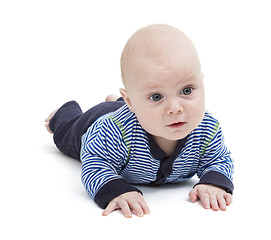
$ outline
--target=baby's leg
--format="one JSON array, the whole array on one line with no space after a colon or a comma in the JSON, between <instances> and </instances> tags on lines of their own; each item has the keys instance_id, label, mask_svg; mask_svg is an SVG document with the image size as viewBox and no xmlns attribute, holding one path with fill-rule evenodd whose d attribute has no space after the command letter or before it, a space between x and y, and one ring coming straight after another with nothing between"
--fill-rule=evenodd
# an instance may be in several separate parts
<instances>
[{"instance_id":1,"label":"baby's leg","mask_svg":"<svg viewBox=\"0 0 271 240\"><path fill-rule=\"evenodd\" d=\"M53 133L49 127L50 121L53 117L57 111L59 109L54 110L45 120L46 124L45 125L46 128L49 133L53 134Z\"/></svg>"},{"instance_id":2,"label":"baby's leg","mask_svg":"<svg viewBox=\"0 0 271 240\"><path fill-rule=\"evenodd\" d=\"M97 105L93 107L87 111L83 113L79 105L74 101L69 102L63 105L62 107L50 114L46 120L47 121L46 128L49 129L48 131L53 133L54 142L60 151L67 155L80 160L81 141L81 137L94 122L100 117L108 113L113 112L120 108L126 103L120 98L116 101L104 102ZM114 100L112 98L108 100Z\"/></svg>"},{"instance_id":3,"label":"baby's leg","mask_svg":"<svg viewBox=\"0 0 271 240\"><path fill-rule=\"evenodd\" d=\"M74 158L79 159L80 157L79 155L80 151L81 135L80 128L78 129L75 123L78 118L83 114L81 109L77 102L73 101L70 101L61 106L60 108L54 111L45 119L46 125L45 125L48 131L53 134L54 141L58 149L65 154Z\"/></svg>"},{"instance_id":4,"label":"baby's leg","mask_svg":"<svg viewBox=\"0 0 271 240\"><path fill-rule=\"evenodd\" d=\"M49 125L51 120L54 116L56 112L57 112L59 108L55 110L45 119L45 124L46 122L45 126L48 132L52 134L53 134L53 133L50 128ZM119 98L119 96L111 94L107 96L105 100L107 102L113 101L117 101Z\"/></svg>"}]
</instances>

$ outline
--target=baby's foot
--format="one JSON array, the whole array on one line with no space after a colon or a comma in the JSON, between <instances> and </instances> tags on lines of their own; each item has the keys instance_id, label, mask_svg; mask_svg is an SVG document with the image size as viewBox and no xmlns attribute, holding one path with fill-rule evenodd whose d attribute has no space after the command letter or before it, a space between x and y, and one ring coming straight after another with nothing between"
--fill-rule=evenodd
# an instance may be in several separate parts
<instances>
[{"instance_id":1,"label":"baby's foot","mask_svg":"<svg viewBox=\"0 0 271 240\"><path fill-rule=\"evenodd\" d=\"M106 102L113 101L117 101L118 98L119 100L119 96L111 94L112 95L108 95L105 100Z\"/></svg>"},{"instance_id":2,"label":"baby's foot","mask_svg":"<svg viewBox=\"0 0 271 240\"><path fill-rule=\"evenodd\" d=\"M45 120L46 124L45 125L46 128L49 133L53 134L54 133L50 130L49 125L50 121L53 117L57 111L59 109L57 109L51 113Z\"/></svg>"}]
</instances>

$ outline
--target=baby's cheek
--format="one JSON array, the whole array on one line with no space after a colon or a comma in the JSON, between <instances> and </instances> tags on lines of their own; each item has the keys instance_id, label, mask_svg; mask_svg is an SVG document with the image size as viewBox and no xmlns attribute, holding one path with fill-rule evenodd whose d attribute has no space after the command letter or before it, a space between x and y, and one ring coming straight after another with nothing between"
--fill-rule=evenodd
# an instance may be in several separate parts
<instances>
[{"instance_id":1,"label":"baby's cheek","mask_svg":"<svg viewBox=\"0 0 271 240\"><path fill-rule=\"evenodd\" d=\"M191 131L198 127L202 120L204 116L205 111L203 111L200 109L195 109L194 112L193 111L189 117L190 121L191 119L190 125L191 123L191 127L190 131Z\"/></svg>"},{"instance_id":2,"label":"baby's cheek","mask_svg":"<svg viewBox=\"0 0 271 240\"><path fill-rule=\"evenodd\" d=\"M137 115L137 118L139 122L143 128L144 129L148 132L152 134L153 130L153 129L157 128L155 126L157 122L154 122L154 120L155 118L148 117L151 116L149 113L147 113L143 114Z\"/></svg>"},{"instance_id":3,"label":"baby's cheek","mask_svg":"<svg viewBox=\"0 0 271 240\"><path fill-rule=\"evenodd\" d=\"M204 116L205 112L205 105L201 103L199 103L196 107L195 105L194 114L194 119L199 123L201 122Z\"/></svg>"}]
</instances>

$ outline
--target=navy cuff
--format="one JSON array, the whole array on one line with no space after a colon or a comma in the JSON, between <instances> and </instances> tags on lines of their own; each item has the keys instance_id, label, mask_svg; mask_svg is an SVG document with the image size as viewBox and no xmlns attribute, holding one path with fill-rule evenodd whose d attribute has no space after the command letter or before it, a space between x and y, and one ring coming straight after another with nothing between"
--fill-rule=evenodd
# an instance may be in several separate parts
<instances>
[{"instance_id":1,"label":"navy cuff","mask_svg":"<svg viewBox=\"0 0 271 240\"><path fill-rule=\"evenodd\" d=\"M203 175L200 180L194 187L199 184L211 184L219 187L224 189L227 193L233 194L234 185L233 184L227 177L220 173L215 171L210 171Z\"/></svg>"},{"instance_id":2,"label":"navy cuff","mask_svg":"<svg viewBox=\"0 0 271 240\"><path fill-rule=\"evenodd\" d=\"M111 181L106 184L99 190L94 199L98 206L104 209L105 209L109 202L113 199L124 193L129 192L136 191L142 194L143 195L141 191L133 186L129 183L123 179L116 179Z\"/></svg>"}]
</instances>

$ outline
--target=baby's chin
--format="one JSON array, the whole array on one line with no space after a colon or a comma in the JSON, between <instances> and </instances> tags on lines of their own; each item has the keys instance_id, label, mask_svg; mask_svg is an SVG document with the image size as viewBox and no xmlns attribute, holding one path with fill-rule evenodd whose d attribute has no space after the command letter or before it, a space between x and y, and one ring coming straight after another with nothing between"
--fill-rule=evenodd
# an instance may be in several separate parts
<instances>
[{"instance_id":1,"label":"baby's chin","mask_svg":"<svg viewBox=\"0 0 271 240\"><path fill-rule=\"evenodd\" d=\"M170 139L167 140L176 141L183 139L189 135L187 134L186 135L182 135L177 137L168 138Z\"/></svg>"},{"instance_id":2,"label":"baby's chin","mask_svg":"<svg viewBox=\"0 0 271 240\"><path fill-rule=\"evenodd\" d=\"M180 134L176 134L164 136L161 136L161 137L166 139L170 141L177 141L183 139L187 137L189 133L182 133Z\"/></svg>"}]
</instances>

